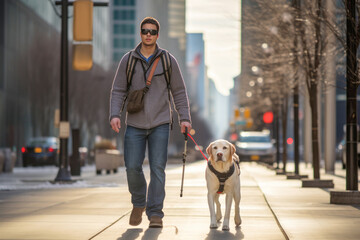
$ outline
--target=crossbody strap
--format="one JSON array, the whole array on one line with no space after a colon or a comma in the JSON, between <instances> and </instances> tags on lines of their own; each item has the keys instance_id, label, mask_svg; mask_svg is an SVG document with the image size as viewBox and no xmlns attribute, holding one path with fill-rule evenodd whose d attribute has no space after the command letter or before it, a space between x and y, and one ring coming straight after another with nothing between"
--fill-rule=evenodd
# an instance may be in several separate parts
<instances>
[{"instance_id":1,"label":"crossbody strap","mask_svg":"<svg viewBox=\"0 0 360 240\"><path fill-rule=\"evenodd\" d=\"M147 80L146 83L147 86L150 86L151 85L151 81L155 71L157 65L160 59L160 57L158 57L154 62L151 70Z\"/></svg>"}]
</instances>

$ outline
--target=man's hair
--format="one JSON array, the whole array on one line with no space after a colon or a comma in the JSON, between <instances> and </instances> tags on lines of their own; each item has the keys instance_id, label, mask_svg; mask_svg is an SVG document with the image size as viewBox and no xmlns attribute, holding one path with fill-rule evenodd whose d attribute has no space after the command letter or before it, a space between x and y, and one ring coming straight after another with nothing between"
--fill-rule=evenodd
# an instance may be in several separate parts
<instances>
[{"instance_id":1,"label":"man's hair","mask_svg":"<svg viewBox=\"0 0 360 240\"><path fill-rule=\"evenodd\" d=\"M155 18L151 17L145 17L142 21L140 27L141 30L144 24L152 24L156 25L158 33L159 33L160 29L160 23Z\"/></svg>"}]
</instances>

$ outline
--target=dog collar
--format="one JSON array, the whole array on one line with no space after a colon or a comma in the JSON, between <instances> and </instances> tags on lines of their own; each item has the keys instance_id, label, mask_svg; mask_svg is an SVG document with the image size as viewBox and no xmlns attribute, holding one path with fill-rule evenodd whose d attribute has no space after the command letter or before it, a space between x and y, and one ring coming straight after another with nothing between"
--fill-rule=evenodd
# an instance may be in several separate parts
<instances>
[{"instance_id":1,"label":"dog collar","mask_svg":"<svg viewBox=\"0 0 360 240\"><path fill-rule=\"evenodd\" d=\"M209 169L216 175L220 183L219 188L217 192L219 194L223 193L224 189L224 186L227 179L234 173L234 170L235 168L233 163L229 170L225 173L218 172L211 164L209 160L208 165Z\"/></svg>"}]
</instances>

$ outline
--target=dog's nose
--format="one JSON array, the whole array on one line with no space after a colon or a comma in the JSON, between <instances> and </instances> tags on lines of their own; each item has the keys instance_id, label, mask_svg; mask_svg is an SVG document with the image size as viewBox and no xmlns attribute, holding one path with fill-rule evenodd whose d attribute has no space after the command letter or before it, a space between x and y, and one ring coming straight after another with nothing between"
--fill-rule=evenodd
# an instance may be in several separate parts
<instances>
[{"instance_id":1,"label":"dog's nose","mask_svg":"<svg viewBox=\"0 0 360 240\"><path fill-rule=\"evenodd\" d=\"M217 157L220 158L222 158L223 154L224 153L217 153Z\"/></svg>"}]
</instances>

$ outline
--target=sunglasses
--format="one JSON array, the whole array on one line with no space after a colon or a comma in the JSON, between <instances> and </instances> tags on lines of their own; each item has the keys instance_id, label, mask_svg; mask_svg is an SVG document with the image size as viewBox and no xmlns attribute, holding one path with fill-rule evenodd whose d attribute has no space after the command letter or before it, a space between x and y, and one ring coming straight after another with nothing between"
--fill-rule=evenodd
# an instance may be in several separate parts
<instances>
[{"instance_id":1,"label":"sunglasses","mask_svg":"<svg viewBox=\"0 0 360 240\"><path fill-rule=\"evenodd\" d=\"M149 33L152 35L157 35L158 33L158 31L153 29L141 29L141 33L144 35L147 35Z\"/></svg>"}]
</instances>

